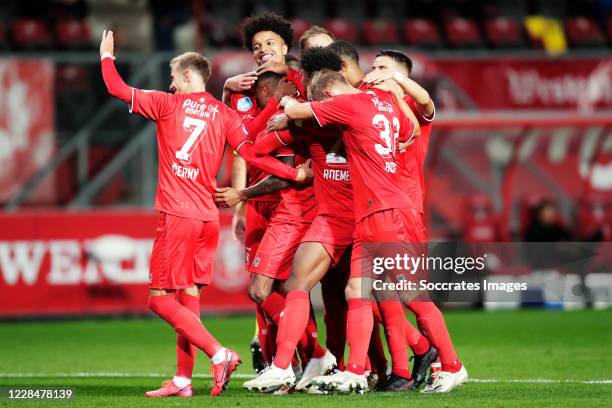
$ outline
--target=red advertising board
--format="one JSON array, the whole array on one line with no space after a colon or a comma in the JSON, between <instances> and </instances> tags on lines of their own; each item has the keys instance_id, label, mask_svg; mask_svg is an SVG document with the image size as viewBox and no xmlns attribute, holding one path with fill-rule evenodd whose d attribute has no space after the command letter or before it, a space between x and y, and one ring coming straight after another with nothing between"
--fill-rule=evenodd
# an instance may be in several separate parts
<instances>
[{"instance_id":1,"label":"red advertising board","mask_svg":"<svg viewBox=\"0 0 612 408\"><path fill-rule=\"evenodd\" d=\"M53 65L47 61L7 59L0 59L0 130L0 199L0 203L5 202L14 195L18 188L25 182L42 166L50 160L55 150L53 79ZM49 176L30 196L30 200L40 203L49 203L53 201L55 192L53 177Z\"/></svg>"},{"instance_id":2,"label":"red advertising board","mask_svg":"<svg viewBox=\"0 0 612 408\"><path fill-rule=\"evenodd\" d=\"M612 109L612 59L592 58L559 59L551 58L531 58L501 58L436 59L435 63L440 73L448 78L472 100L478 108L496 110L567 109L585 111L601 109Z\"/></svg>"},{"instance_id":3,"label":"red advertising board","mask_svg":"<svg viewBox=\"0 0 612 408\"><path fill-rule=\"evenodd\" d=\"M0 214L0 317L132 313L147 312L147 290L149 258L157 224L157 213L144 211L122 212L95 211L70 213L55 212ZM253 309L246 292L248 277L243 268L243 247L231 237L231 215L225 213L220 216L222 226L213 284L202 293L202 311L207 312L227 312Z\"/></svg>"}]
</instances>

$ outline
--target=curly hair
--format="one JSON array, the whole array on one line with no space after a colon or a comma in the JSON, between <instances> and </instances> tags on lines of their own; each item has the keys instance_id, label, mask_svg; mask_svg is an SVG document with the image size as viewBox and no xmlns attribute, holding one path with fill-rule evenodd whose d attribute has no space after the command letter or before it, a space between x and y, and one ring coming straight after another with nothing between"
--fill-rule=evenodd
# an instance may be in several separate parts
<instances>
[{"instance_id":1,"label":"curly hair","mask_svg":"<svg viewBox=\"0 0 612 408\"><path fill-rule=\"evenodd\" d=\"M301 60L301 70L310 77L315 73L324 69L335 71L340 71L342 68L342 61L336 52L327 47L314 47L303 52Z\"/></svg>"},{"instance_id":2,"label":"curly hair","mask_svg":"<svg viewBox=\"0 0 612 408\"><path fill-rule=\"evenodd\" d=\"M242 27L242 33L243 43L246 48L251 51L253 51L252 42L253 37L259 32L264 31L272 31L281 37L290 50L293 40L293 30L289 21L277 14L273 13L264 13L259 15L251 16L244 20Z\"/></svg>"}]
</instances>

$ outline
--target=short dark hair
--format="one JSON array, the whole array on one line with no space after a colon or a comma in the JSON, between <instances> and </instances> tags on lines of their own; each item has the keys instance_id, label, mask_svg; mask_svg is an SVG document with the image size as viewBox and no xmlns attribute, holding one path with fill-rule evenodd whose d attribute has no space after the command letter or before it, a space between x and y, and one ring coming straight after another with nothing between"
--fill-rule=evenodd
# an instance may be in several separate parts
<instances>
[{"instance_id":1,"label":"short dark hair","mask_svg":"<svg viewBox=\"0 0 612 408\"><path fill-rule=\"evenodd\" d=\"M314 47L303 52L301 60L301 68L310 78L316 72L325 69L336 71L340 71L342 67L342 62L337 53L327 47Z\"/></svg>"},{"instance_id":2,"label":"short dark hair","mask_svg":"<svg viewBox=\"0 0 612 408\"><path fill-rule=\"evenodd\" d=\"M264 13L260 15L251 16L244 20L241 31L244 46L251 51L253 50L252 43L252 39L258 32L265 31L272 31L281 37L289 48L291 48L293 40L293 30L289 21L277 14L273 13Z\"/></svg>"},{"instance_id":3,"label":"short dark hair","mask_svg":"<svg viewBox=\"0 0 612 408\"><path fill-rule=\"evenodd\" d=\"M353 61L357 64L359 64L359 55L357 50L354 45L347 41L341 40L336 40L327 47L331 49L335 52L341 57L347 58Z\"/></svg>"},{"instance_id":4,"label":"short dark hair","mask_svg":"<svg viewBox=\"0 0 612 408\"><path fill-rule=\"evenodd\" d=\"M273 82L276 87L278 83L284 76L281 74L276 73L271 71L267 71L259 75L256 81L255 86L256 87L261 84L268 81Z\"/></svg>"},{"instance_id":5,"label":"short dark hair","mask_svg":"<svg viewBox=\"0 0 612 408\"><path fill-rule=\"evenodd\" d=\"M379 52L376 57L384 56L388 57L392 59L396 62L405 66L409 74L411 73L413 65L412 60L405 54L401 52L396 50L387 49Z\"/></svg>"},{"instance_id":6,"label":"short dark hair","mask_svg":"<svg viewBox=\"0 0 612 408\"><path fill-rule=\"evenodd\" d=\"M315 73L308 87L307 93L310 100L321 100L325 99L325 90L334 83L339 82L346 83L346 81L342 74L336 71L324 69Z\"/></svg>"},{"instance_id":7,"label":"short dark hair","mask_svg":"<svg viewBox=\"0 0 612 408\"><path fill-rule=\"evenodd\" d=\"M209 61L205 57L198 53L194 52L186 52L173 58L170 63L171 66L176 64L177 68L182 69L192 69L201 75L201 76L205 84L210 77L211 73L211 65Z\"/></svg>"}]
</instances>

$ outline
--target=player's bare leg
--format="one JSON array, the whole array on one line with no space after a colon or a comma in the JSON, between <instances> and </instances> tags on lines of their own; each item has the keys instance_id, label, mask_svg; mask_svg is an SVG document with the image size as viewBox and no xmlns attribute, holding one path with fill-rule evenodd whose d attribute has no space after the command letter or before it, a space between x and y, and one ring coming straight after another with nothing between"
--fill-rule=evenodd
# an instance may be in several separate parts
<instances>
[{"instance_id":1,"label":"player's bare leg","mask_svg":"<svg viewBox=\"0 0 612 408\"><path fill-rule=\"evenodd\" d=\"M269 277L261 275L256 274L252 274L250 282L248 288L248 293L251 300L260 305L263 303L272 292L273 288L274 288L275 280Z\"/></svg>"},{"instance_id":2,"label":"player's bare leg","mask_svg":"<svg viewBox=\"0 0 612 408\"><path fill-rule=\"evenodd\" d=\"M310 312L309 290L325 275L331 263L331 259L321 244L313 242L301 243L296 252L290 277L285 284L287 294L283 316L279 323L279 329L277 339L277 352L274 363L255 379L244 383L245 388L258 389L287 384L295 381L290 372L290 365L293 354L300 337L306 328ZM304 389L310 382L312 378L330 371L335 365L335 358L328 350L321 358L311 358L296 389Z\"/></svg>"},{"instance_id":3,"label":"player's bare leg","mask_svg":"<svg viewBox=\"0 0 612 408\"><path fill-rule=\"evenodd\" d=\"M183 336L192 344L206 353L212 361L211 371L214 381L210 396L218 396L227 387L232 374L241 362L237 353L222 346L206 329L198 317L176 300L176 290L149 289L149 308L172 326L177 333ZM186 290L186 294L199 294L200 289L195 286ZM178 387L177 393L169 395L178 395L183 389ZM154 394L146 395L151 397L166 396Z\"/></svg>"}]
</instances>

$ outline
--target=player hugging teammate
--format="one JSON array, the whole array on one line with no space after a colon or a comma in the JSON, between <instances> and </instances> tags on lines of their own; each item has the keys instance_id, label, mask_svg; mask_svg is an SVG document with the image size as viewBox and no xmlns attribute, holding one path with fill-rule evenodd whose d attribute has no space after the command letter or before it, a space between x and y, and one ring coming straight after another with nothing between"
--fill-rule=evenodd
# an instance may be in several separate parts
<instances>
[{"instance_id":1,"label":"player hugging teammate","mask_svg":"<svg viewBox=\"0 0 612 408\"><path fill-rule=\"evenodd\" d=\"M252 52L257 69L228 79L222 93L225 106L204 91L210 72L207 59L196 53L186 53L171 60L173 94L139 91L124 84L113 66L112 34L104 34L100 49L103 75L110 94L130 104L130 110L157 122L160 175L155 207L160 213L160 224L151 259L150 308L177 331L177 373L159 389L145 394L150 397L192 396L191 376L197 348L211 357L214 385L210 395L220 395L240 361L237 353L221 346L199 321L199 294L210 282L218 232L218 207L236 207L233 223L235 237L245 240L246 270L250 273L249 296L257 304L257 337L253 348L260 347L264 357L256 378L244 383L246 389L269 393L304 391L312 393L419 390L431 366L437 365L421 393L447 392L467 382L467 372L456 355L441 312L432 302L407 299L389 301L370 294L371 280L361 272L369 244L379 242L426 243L423 211L424 186L423 169L435 109L428 93L410 78L411 60L400 51L386 50L379 53L368 75L360 69L358 52L350 43L334 40L332 33L314 26L301 37L301 71L289 68L285 58L292 44L293 31L289 22L280 16L269 13L248 18L242 28L245 47ZM325 348L319 342L309 292L320 281L322 288L327 336ZM231 187L216 188L215 179L226 140L236 151ZM378 325L383 325L392 360L388 371ZM404 306L416 315L418 330L405 317ZM415 354L413 368L409 367L408 348ZM349 359L344 363L345 342L349 345Z\"/></svg>"}]
</instances>

